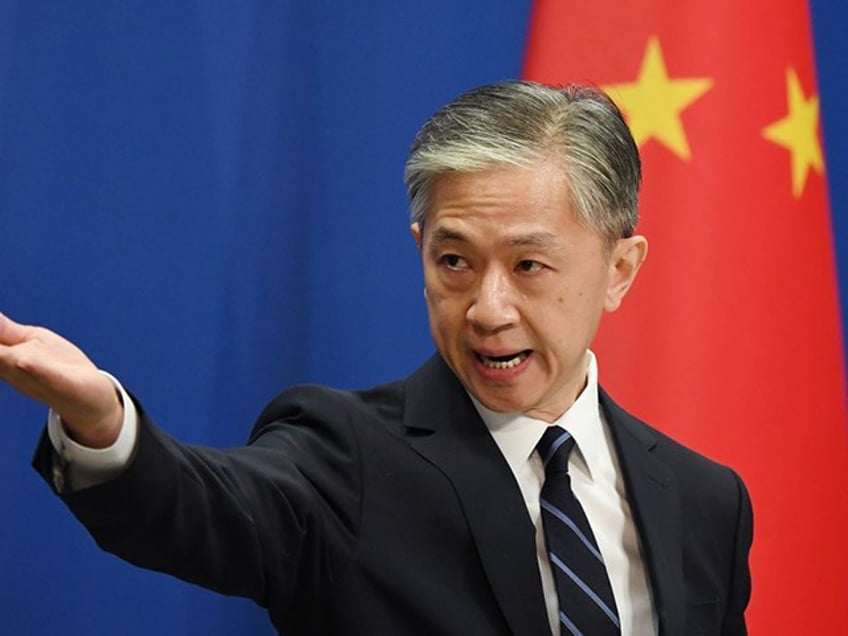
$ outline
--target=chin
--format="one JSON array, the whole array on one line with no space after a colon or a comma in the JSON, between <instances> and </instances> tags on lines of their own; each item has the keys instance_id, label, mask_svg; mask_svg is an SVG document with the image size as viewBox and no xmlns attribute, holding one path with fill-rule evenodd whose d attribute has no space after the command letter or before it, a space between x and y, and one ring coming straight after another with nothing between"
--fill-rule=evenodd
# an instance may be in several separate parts
<instances>
[{"instance_id":1,"label":"chin","mask_svg":"<svg viewBox=\"0 0 848 636\"><path fill-rule=\"evenodd\" d=\"M507 413L522 412L528 408L523 401L513 399L505 398L501 396L494 396L489 392L475 392L475 397L487 408L495 412L502 413Z\"/></svg>"}]
</instances>

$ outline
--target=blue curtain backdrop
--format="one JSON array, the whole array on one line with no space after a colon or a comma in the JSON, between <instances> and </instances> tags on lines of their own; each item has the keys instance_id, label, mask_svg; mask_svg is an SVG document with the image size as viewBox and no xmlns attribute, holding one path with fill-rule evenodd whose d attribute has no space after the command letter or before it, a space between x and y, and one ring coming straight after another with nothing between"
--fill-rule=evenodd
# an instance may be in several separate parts
<instances>
[{"instance_id":1,"label":"blue curtain backdrop","mask_svg":"<svg viewBox=\"0 0 848 636\"><path fill-rule=\"evenodd\" d=\"M185 440L220 446L242 443L258 411L281 387L310 380L345 387L365 386L406 374L431 352L418 261L409 233L401 166L415 130L430 113L467 87L519 75L530 3L486 0L414 2L176 2L153 0L112 3L3 1L0 13L0 310L19 320L49 325L79 343L100 366L115 372L169 431ZM0 632L11 634L243 634L272 634L264 613L250 602L222 597L127 565L100 551L31 470L29 460L44 419L44 409L0 386L0 506ZM848 80L842 67L848 48L842 33L848 13L844 4L815 2L813 8L832 206L840 261L843 307L848 293Z\"/></svg>"}]
</instances>

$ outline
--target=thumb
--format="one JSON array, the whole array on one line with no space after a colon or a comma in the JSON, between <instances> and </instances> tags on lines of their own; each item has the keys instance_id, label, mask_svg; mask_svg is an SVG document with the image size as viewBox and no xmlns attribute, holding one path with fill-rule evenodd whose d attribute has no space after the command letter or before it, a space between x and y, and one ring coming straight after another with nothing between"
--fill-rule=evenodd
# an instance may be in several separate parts
<instances>
[{"instance_id":1,"label":"thumb","mask_svg":"<svg viewBox=\"0 0 848 636\"><path fill-rule=\"evenodd\" d=\"M31 328L25 325L15 322L2 313L0 313L0 345L12 346L25 341Z\"/></svg>"}]
</instances>

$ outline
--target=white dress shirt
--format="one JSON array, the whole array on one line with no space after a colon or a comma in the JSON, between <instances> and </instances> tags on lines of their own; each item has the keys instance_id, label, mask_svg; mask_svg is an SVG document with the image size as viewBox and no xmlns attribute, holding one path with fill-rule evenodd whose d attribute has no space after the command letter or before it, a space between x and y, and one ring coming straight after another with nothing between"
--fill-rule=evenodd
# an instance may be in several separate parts
<instances>
[{"instance_id":1,"label":"white dress shirt","mask_svg":"<svg viewBox=\"0 0 848 636\"><path fill-rule=\"evenodd\" d=\"M119 435L115 442L107 448L97 449L84 446L71 439L65 431L58 414L51 409L48 416L48 436L58 456L58 462L54 465L53 482L57 492L63 492L66 488L70 490L79 490L105 482L117 476L130 461L136 444L138 415L135 407L119 381L107 372L101 371L114 385L124 406L124 417Z\"/></svg>"},{"instance_id":2,"label":"white dress shirt","mask_svg":"<svg viewBox=\"0 0 848 636\"><path fill-rule=\"evenodd\" d=\"M647 574L631 509L628 501L621 471L609 430L598 404L597 363L594 355L590 350L586 386L570 408L554 423L567 430L575 438L576 446L569 458L569 473L574 494L581 504L592 529L607 568L620 619L622 636L640 636L658 633ZM543 464L535 448L549 424L518 413L507 414L490 411L472 397L475 405L515 476L536 530L537 558L552 631L555 636L560 633L558 598L547 553L541 517L539 499L545 476Z\"/></svg>"},{"instance_id":3,"label":"white dress shirt","mask_svg":"<svg viewBox=\"0 0 848 636\"><path fill-rule=\"evenodd\" d=\"M588 352L589 357L586 386L571 407L554 423L569 431L577 443L568 461L572 487L586 514L607 567L618 611L622 636L640 636L658 633L647 575L631 510L627 499L621 471L608 428L598 405L597 366L594 354ZM515 476L536 530L537 558L552 634L559 635L558 599L546 549L539 502L544 476L544 468L535 448L549 423L522 415L498 413L488 410L472 396L472 400ZM59 459L53 475L56 491L81 489L105 482L119 474L131 459L137 439L138 417L135 407L117 379L104 372L114 384L124 404L124 419L121 433L112 446L102 449L92 449L76 443L65 432L58 415L52 409L48 418L48 435Z\"/></svg>"}]
</instances>

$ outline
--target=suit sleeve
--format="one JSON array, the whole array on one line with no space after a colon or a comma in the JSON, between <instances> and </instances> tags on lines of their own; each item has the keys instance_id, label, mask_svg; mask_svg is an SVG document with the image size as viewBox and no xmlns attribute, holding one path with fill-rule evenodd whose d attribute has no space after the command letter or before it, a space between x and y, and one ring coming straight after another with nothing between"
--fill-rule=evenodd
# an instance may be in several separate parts
<instances>
[{"instance_id":1,"label":"suit sleeve","mask_svg":"<svg viewBox=\"0 0 848 636\"><path fill-rule=\"evenodd\" d=\"M116 479L88 489L59 495L102 548L136 565L164 572L225 594L249 597L263 606L286 609L313 596L333 579L348 560L357 532L360 492L359 451L354 429L342 409L328 408L328 400L316 390L303 390L279 397L263 412L247 446L225 451L181 444L158 429L139 406L138 446L131 464ZM48 482L52 482L53 449L43 438L33 464Z\"/></svg>"},{"instance_id":2,"label":"suit sleeve","mask_svg":"<svg viewBox=\"0 0 848 636\"><path fill-rule=\"evenodd\" d=\"M734 472L738 493L738 508L733 559L732 577L730 583L728 595L728 603L721 632L725 636L745 636L747 632L744 613L750 599L751 587L751 580L749 562L749 554L753 538L753 514L751 502L746 488L740 477Z\"/></svg>"}]
</instances>

